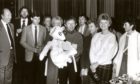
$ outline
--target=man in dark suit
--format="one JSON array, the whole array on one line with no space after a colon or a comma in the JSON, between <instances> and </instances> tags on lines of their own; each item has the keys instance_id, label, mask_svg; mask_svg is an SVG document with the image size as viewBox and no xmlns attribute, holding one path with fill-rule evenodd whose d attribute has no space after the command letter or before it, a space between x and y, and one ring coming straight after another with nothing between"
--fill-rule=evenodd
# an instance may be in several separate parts
<instances>
[{"instance_id":1,"label":"man in dark suit","mask_svg":"<svg viewBox=\"0 0 140 84\"><path fill-rule=\"evenodd\" d=\"M42 67L40 67L42 63L39 60L38 56L41 51L43 48L46 42L46 28L42 26L39 24L40 20L40 16L39 13L35 12L34 12L31 17L32 23L32 24L24 28L22 34L20 44L21 42L21 44L25 49L25 58L26 64L24 68L26 69L26 83L24 84L38 84L42 82L41 75L43 75L42 70L41 71Z\"/></svg>"},{"instance_id":2,"label":"man in dark suit","mask_svg":"<svg viewBox=\"0 0 140 84\"><path fill-rule=\"evenodd\" d=\"M79 21L78 19L79 25L78 23L77 31L81 33L83 37L86 37L87 35L88 26L87 25L87 17L82 15L80 16L79 17Z\"/></svg>"},{"instance_id":3,"label":"man in dark suit","mask_svg":"<svg viewBox=\"0 0 140 84\"><path fill-rule=\"evenodd\" d=\"M12 19L12 15L9 9L5 8L2 11L1 15L0 28L0 84L11 84L12 78L12 74L13 64L15 56L15 48L14 33L14 28L13 24L10 23L11 19Z\"/></svg>"},{"instance_id":4,"label":"man in dark suit","mask_svg":"<svg viewBox=\"0 0 140 84\"><path fill-rule=\"evenodd\" d=\"M28 8L24 7L22 7L19 11L20 18L19 16L19 18L15 18L14 21L15 32L17 33L15 33L16 39L15 37L16 41L16 50L17 60L17 64L14 65L13 76L13 84L20 84L18 83L22 84L24 79L24 72L25 74L24 70L23 65L24 67L24 61L25 57L24 56L25 52L24 48L20 45L21 34L24 27L29 26L27 25L31 24L31 21L29 17L30 14Z\"/></svg>"}]
</instances>

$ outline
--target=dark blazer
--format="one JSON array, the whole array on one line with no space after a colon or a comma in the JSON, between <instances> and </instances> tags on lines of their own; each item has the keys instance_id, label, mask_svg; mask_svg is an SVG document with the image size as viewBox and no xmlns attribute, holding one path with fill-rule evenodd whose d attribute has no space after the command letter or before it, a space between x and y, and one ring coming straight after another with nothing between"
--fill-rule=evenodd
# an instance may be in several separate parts
<instances>
[{"instance_id":1,"label":"dark blazer","mask_svg":"<svg viewBox=\"0 0 140 84\"><path fill-rule=\"evenodd\" d=\"M81 63L81 68L89 68L90 65L89 54L90 47L92 36L91 34L89 35L84 38L83 45L83 53L81 57L81 61L80 59Z\"/></svg>"},{"instance_id":2,"label":"dark blazer","mask_svg":"<svg viewBox=\"0 0 140 84\"><path fill-rule=\"evenodd\" d=\"M85 25L84 32L85 33L81 36L86 37L88 33L88 27L89 26ZM80 26L78 26L77 29L78 32L80 27Z\"/></svg>"},{"instance_id":3,"label":"dark blazer","mask_svg":"<svg viewBox=\"0 0 140 84\"><path fill-rule=\"evenodd\" d=\"M21 28L21 18L16 18L14 21L15 30L19 28ZM29 17L28 19L28 24L29 26L32 22Z\"/></svg>"},{"instance_id":4,"label":"dark blazer","mask_svg":"<svg viewBox=\"0 0 140 84\"><path fill-rule=\"evenodd\" d=\"M30 26L25 27L23 30L20 42L21 44L25 49L25 61L27 62L31 62L33 58L34 48L35 50L34 46L34 42L32 30L32 25L28 25ZM44 27L40 25L39 26L39 33L37 46L42 49L43 49L44 45L45 47L46 41L46 31L45 27Z\"/></svg>"},{"instance_id":5,"label":"dark blazer","mask_svg":"<svg viewBox=\"0 0 140 84\"><path fill-rule=\"evenodd\" d=\"M0 21L0 67L8 65L9 60L10 56L10 45L7 34L6 33L3 23ZM9 23L9 25L11 29L13 39L14 43L15 44L14 35L14 28L13 24ZM15 48L14 47L14 49L15 49ZM14 56L15 56L15 55L14 54ZM15 45L14 45L14 46L15 46Z\"/></svg>"}]
</instances>

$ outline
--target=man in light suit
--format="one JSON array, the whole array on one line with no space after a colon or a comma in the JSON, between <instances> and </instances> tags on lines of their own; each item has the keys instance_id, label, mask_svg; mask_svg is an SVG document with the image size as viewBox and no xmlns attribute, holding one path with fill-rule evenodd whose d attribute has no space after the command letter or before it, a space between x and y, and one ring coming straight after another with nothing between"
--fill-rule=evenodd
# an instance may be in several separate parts
<instances>
[{"instance_id":1,"label":"man in light suit","mask_svg":"<svg viewBox=\"0 0 140 84\"><path fill-rule=\"evenodd\" d=\"M13 24L10 23L11 19L12 19L12 15L9 9L5 8L2 11L1 15L0 26L0 84L11 84L12 80L12 74L13 64L15 56L15 48L14 33L14 28Z\"/></svg>"},{"instance_id":2,"label":"man in light suit","mask_svg":"<svg viewBox=\"0 0 140 84\"><path fill-rule=\"evenodd\" d=\"M26 71L24 72L26 72L25 76L26 74L26 79L25 84L38 84L42 82L41 79L41 75L44 75L40 72L42 72L41 69L41 61L40 63L38 56L39 58L38 54L40 53L44 46L46 42L46 31L45 27L44 27L40 25L39 26L40 20L40 16L38 12L34 12L31 17L32 23L32 24L24 28L22 34L20 44L21 42L21 44L25 49L25 62L26 60L25 67Z\"/></svg>"}]
</instances>

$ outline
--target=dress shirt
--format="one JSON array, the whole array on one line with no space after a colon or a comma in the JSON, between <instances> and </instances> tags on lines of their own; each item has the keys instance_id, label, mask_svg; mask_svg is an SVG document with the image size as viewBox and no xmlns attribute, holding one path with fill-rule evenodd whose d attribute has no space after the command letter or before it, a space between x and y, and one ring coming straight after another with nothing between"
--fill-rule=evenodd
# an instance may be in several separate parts
<instances>
[{"instance_id":1,"label":"dress shirt","mask_svg":"<svg viewBox=\"0 0 140 84\"><path fill-rule=\"evenodd\" d=\"M79 32L82 34L84 34L85 28L86 25L81 26L79 28Z\"/></svg>"},{"instance_id":2,"label":"dress shirt","mask_svg":"<svg viewBox=\"0 0 140 84\"><path fill-rule=\"evenodd\" d=\"M25 19L21 18L20 22L21 20L20 24L21 22L21 29L22 27L24 19L25 21L25 26L29 25L28 24L28 18Z\"/></svg>"},{"instance_id":3,"label":"dress shirt","mask_svg":"<svg viewBox=\"0 0 140 84\"><path fill-rule=\"evenodd\" d=\"M100 65L105 65L110 64L112 63L112 59L115 55L117 51L117 44L115 35L111 33L106 34L102 34L101 32L96 34L94 34L96 35L92 38L90 50L90 62L91 64L96 63L98 63Z\"/></svg>"}]
</instances>

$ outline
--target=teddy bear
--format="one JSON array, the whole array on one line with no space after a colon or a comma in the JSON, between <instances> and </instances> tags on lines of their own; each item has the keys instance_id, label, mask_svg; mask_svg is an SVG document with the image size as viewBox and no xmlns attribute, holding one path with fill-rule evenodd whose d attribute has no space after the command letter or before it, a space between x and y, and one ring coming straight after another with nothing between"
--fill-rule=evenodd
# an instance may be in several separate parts
<instances>
[{"instance_id":1,"label":"teddy bear","mask_svg":"<svg viewBox=\"0 0 140 84\"><path fill-rule=\"evenodd\" d=\"M45 56L47 56L48 51L50 51L50 57L55 66L57 66L57 68L63 68L68 65L66 64L69 63L74 62L74 66L75 72L77 72L77 68L76 63L74 56L75 55L77 54L77 50L75 49L77 49L77 45L73 44L72 45L69 41L65 41L65 39L66 39L64 34L63 31L65 28L63 27L56 26L52 28L50 32L50 37L51 35L53 39L46 44L44 48L40 54L39 59L42 60L43 60ZM45 75L47 75L47 67L48 67L47 65L48 61L46 61Z\"/></svg>"}]
</instances>

